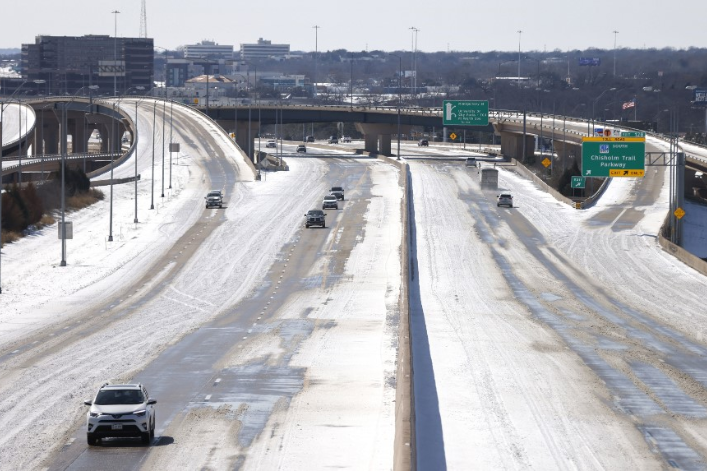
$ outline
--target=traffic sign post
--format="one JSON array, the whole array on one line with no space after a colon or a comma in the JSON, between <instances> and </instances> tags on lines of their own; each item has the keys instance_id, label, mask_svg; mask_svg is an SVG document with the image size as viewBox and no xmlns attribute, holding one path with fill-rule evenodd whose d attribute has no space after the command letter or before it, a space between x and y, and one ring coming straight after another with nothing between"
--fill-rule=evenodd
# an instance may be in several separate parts
<instances>
[{"instance_id":1,"label":"traffic sign post","mask_svg":"<svg viewBox=\"0 0 707 471\"><path fill-rule=\"evenodd\" d=\"M571 181L571 188L584 189L585 187L586 178L581 176L572 176Z\"/></svg>"},{"instance_id":2,"label":"traffic sign post","mask_svg":"<svg viewBox=\"0 0 707 471\"><path fill-rule=\"evenodd\" d=\"M489 112L488 101L478 100L443 100L443 125L448 126L486 126L490 123L488 118Z\"/></svg>"},{"instance_id":3,"label":"traffic sign post","mask_svg":"<svg viewBox=\"0 0 707 471\"><path fill-rule=\"evenodd\" d=\"M601 137L585 137L582 143L582 176L587 177L643 177L645 173L645 137L615 137L611 138Z\"/></svg>"}]
</instances>

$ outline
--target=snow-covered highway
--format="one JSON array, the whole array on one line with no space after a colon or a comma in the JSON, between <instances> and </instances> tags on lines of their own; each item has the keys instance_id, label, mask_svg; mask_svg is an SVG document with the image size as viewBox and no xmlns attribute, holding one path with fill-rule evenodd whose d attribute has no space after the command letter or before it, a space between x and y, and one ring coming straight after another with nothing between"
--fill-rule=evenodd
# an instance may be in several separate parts
<instances>
[{"instance_id":1,"label":"snow-covered highway","mask_svg":"<svg viewBox=\"0 0 707 471\"><path fill-rule=\"evenodd\" d=\"M579 212L548 195L510 165L499 165L501 187L514 193L514 208L497 208L494 194L480 190L477 169L463 165L469 152L453 146L421 148L404 142L402 163L353 155L348 145L309 145L307 154L296 154L294 142L282 146L289 172L268 172L260 182L222 130L187 107L175 107L173 133L182 150L162 176L163 118L158 108L154 132L152 101L140 102L138 122L138 224L134 224L134 184L114 186L114 242L108 242L108 200L72 215L75 239L68 242L68 267L58 267L60 248L55 226L3 248L0 309L0 421L10 425L0 439L0 469L319 469L323 468L394 469L396 393L406 380L396 376L401 318L408 288L413 354L415 441L410 447L420 469L704 469L707 446L703 431L707 417L707 328L703 276L660 249L656 237L668 209L667 171L651 167L645 179L614 179L596 206ZM157 436L149 448L128 440L104 440L100 447L86 447L84 403L103 381L141 381L157 399ZM344 185L347 199L328 212L326 228L304 229L304 212L317 207L331 185ZM410 278L404 277L404 197L409 204ZM203 209L203 195L213 187L226 193L225 209ZM115 178L133 176L135 159L116 169ZM156 209L150 211L153 169ZM133 114L134 101L120 104Z\"/></svg>"}]
</instances>

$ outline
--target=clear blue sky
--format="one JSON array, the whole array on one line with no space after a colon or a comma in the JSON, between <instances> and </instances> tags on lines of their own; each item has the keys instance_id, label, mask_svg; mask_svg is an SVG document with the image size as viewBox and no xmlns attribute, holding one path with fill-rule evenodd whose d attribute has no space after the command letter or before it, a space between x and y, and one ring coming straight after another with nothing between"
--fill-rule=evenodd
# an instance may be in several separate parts
<instances>
[{"instance_id":1,"label":"clear blue sky","mask_svg":"<svg viewBox=\"0 0 707 471\"><path fill-rule=\"evenodd\" d=\"M238 47L242 43L254 43L261 37L276 43L290 43L293 50L315 50L315 25L322 27L317 30L318 50L411 50L413 37L410 27L417 27L417 49L423 51L518 51L519 39L522 50L567 50L592 48L613 49L615 35L617 48L707 47L705 28L707 5L704 0L675 0L668 2L653 0L619 0L603 2L506 0L502 2L463 1L459 2L382 1L360 0L353 2L310 1L300 2L273 0L266 2L222 0L183 3L175 0L146 0L148 37L154 38L156 45L170 49L207 40ZM119 36L139 37L141 0L124 0L111 2L100 0L3 0L0 10L3 19L0 31L0 48L20 48L22 43L33 43L36 35L80 36L87 34L114 35L114 10L118 10L117 31Z\"/></svg>"}]
</instances>

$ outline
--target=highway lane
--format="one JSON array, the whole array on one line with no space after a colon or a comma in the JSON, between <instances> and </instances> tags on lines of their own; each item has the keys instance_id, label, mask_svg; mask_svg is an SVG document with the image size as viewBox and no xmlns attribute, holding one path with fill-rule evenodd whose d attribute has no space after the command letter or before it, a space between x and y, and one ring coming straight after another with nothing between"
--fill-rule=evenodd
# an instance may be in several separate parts
<instances>
[{"instance_id":1,"label":"highway lane","mask_svg":"<svg viewBox=\"0 0 707 471\"><path fill-rule=\"evenodd\" d=\"M476 173L450 162L445 165L417 162L412 165L419 284L411 286L415 372L418 454L418 466L427 469L446 467L499 468L532 466L550 470L585 465L610 469L658 469L670 466L682 469L702 469L707 448L697 429L707 418L707 375L701 359L707 352L703 329L694 332L694 318L705 318L698 287L704 281L661 252L649 234L656 229L655 207L665 215L665 169L652 168L645 179L613 183L627 190L609 192L606 203L593 210L579 213L556 202L508 169L501 169L501 187L514 191L515 208L496 208L493 193L479 190Z\"/></svg>"},{"instance_id":2,"label":"highway lane","mask_svg":"<svg viewBox=\"0 0 707 471\"><path fill-rule=\"evenodd\" d=\"M298 352L324 332L333 335L347 321L330 312L328 321L316 315L320 301L298 313L293 311L292 299L315 298L328 291L330 298L348 281L346 263L353 250L366 243L366 217L372 202L373 178L369 167L382 167L375 159L346 160L329 156L323 159L311 155L290 157L299 160L299 171L291 172L305 183L301 194L284 203L280 194L267 197L280 206L280 212L298 214L318 203L325 189L332 184L343 184L347 189L347 199L340 211L330 211L326 230L302 228L303 216L296 216L297 227L288 230L284 245L266 247L254 262L267 271L259 286L239 301L229 296L216 296L194 279L214 279L205 273L219 273L224 279L220 286L238 285L237 277L250 265L237 268L242 262L232 255L242 243L241 221L220 215L229 211L207 210L198 224L175 245L177 252L183 240L193 249L174 258L171 252L161 259L152 271L169 273L144 287L135 301L100 308L110 310L102 318L155 317L158 311L180 310L174 302L189 302L192 309L208 311L200 317L210 320L160 354L155 360L133 376L132 380L143 381L158 400L157 433L153 448L140 447L133 440L105 440L102 447L87 449L82 417L73 426L77 431L53 458L52 469L133 469L177 466L192 462L195 468L205 466L217 457L240 466L250 464L246 456L256 454L258 462L280 459L258 445L258 453L248 449L252 444L286 432L289 422L272 424L272 415L285 413L295 394L313 394L310 368L294 365ZM237 204L252 206L251 218L257 219L258 233L249 235L248 248L257 247L257 241L281 229L282 219L262 211L262 202L242 197ZM379 440L366 444L387 462L392 455L392 408L390 404L388 433L390 444L381 449ZM391 328L385 335L385 350L394 357L393 339L398 332ZM347 461L363 452L356 440L351 440ZM387 316L366 325L368 330L395 317L395 309ZM81 336L97 335L84 329L66 343L75 347ZM374 398L384 389L391 395L394 389L383 384L373 388ZM237 230L241 237L227 241L217 239ZM261 347L273 342L282 346L282 350L272 354L270 348ZM227 171L227 188L235 176ZM356 417L337 418L336 423L352 420ZM221 170L217 166L208 172L217 175ZM326 385L330 380L323 376L318 381ZM207 441L194 430L210 435ZM339 362L347 359L332 357L328 361ZM358 426L356 434L371 427ZM121 327L108 323L107 330ZM333 299L323 305L338 305ZM325 462L333 460L323 452ZM299 418L300 424L310 419Z\"/></svg>"}]
</instances>

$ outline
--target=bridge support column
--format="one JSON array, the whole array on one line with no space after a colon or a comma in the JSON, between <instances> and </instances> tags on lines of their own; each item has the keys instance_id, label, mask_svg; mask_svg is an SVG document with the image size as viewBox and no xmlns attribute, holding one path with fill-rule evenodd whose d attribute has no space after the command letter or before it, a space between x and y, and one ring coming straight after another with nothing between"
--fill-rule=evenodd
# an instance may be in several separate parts
<instances>
[{"instance_id":1,"label":"bridge support column","mask_svg":"<svg viewBox=\"0 0 707 471\"><path fill-rule=\"evenodd\" d=\"M524 161L529 157L534 156L535 142L534 135L530 134L525 135L526 142L525 147L525 155L523 155L523 134L505 131L501 131L501 151L502 155L513 158L520 161Z\"/></svg>"},{"instance_id":2,"label":"bridge support column","mask_svg":"<svg viewBox=\"0 0 707 471\"><path fill-rule=\"evenodd\" d=\"M54 118L50 119L45 114L43 134L41 131L38 137L38 143L44 138L43 153L42 150L42 145L38 144L38 151L39 153L50 154L59 154L59 123Z\"/></svg>"},{"instance_id":3,"label":"bridge support column","mask_svg":"<svg viewBox=\"0 0 707 471\"><path fill-rule=\"evenodd\" d=\"M365 146L365 151L373 153L378 153L389 156L392 155L391 150L391 144L393 137L397 140L398 127L397 124L383 123L378 124L364 123L354 123L358 131L364 134ZM409 134L412 127L411 125L401 125L400 130L401 134Z\"/></svg>"},{"instance_id":4,"label":"bridge support column","mask_svg":"<svg viewBox=\"0 0 707 471\"><path fill-rule=\"evenodd\" d=\"M379 147L379 152L384 155L388 156L392 156L391 149L391 134L381 134L378 139Z\"/></svg>"},{"instance_id":5,"label":"bridge support column","mask_svg":"<svg viewBox=\"0 0 707 471\"><path fill-rule=\"evenodd\" d=\"M378 134L364 134L364 149L366 152L377 153L378 151Z\"/></svg>"},{"instance_id":6,"label":"bridge support column","mask_svg":"<svg viewBox=\"0 0 707 471\"><path fill-rule=\"evenodd\" d=\"M82 118L81 123L77 120L73 122L71 126L69 131L72 137L72 153L87 153L87 135L85 125Z\"/></svg>"},{"instance_id":7,"label":"bridge support column","mask_svg":"<svg viewBox=\"0 0 707 471\"><path fill-rule=\"evenodd\" d=\"M237 121L236 130L236 143L248 156L255 164L255 154L257 153L257 149L255 145L255 140L259 127L259 123L256 121L250 121L250 134L248 131L248 121Z\"/></svg>"}]
</instances>

